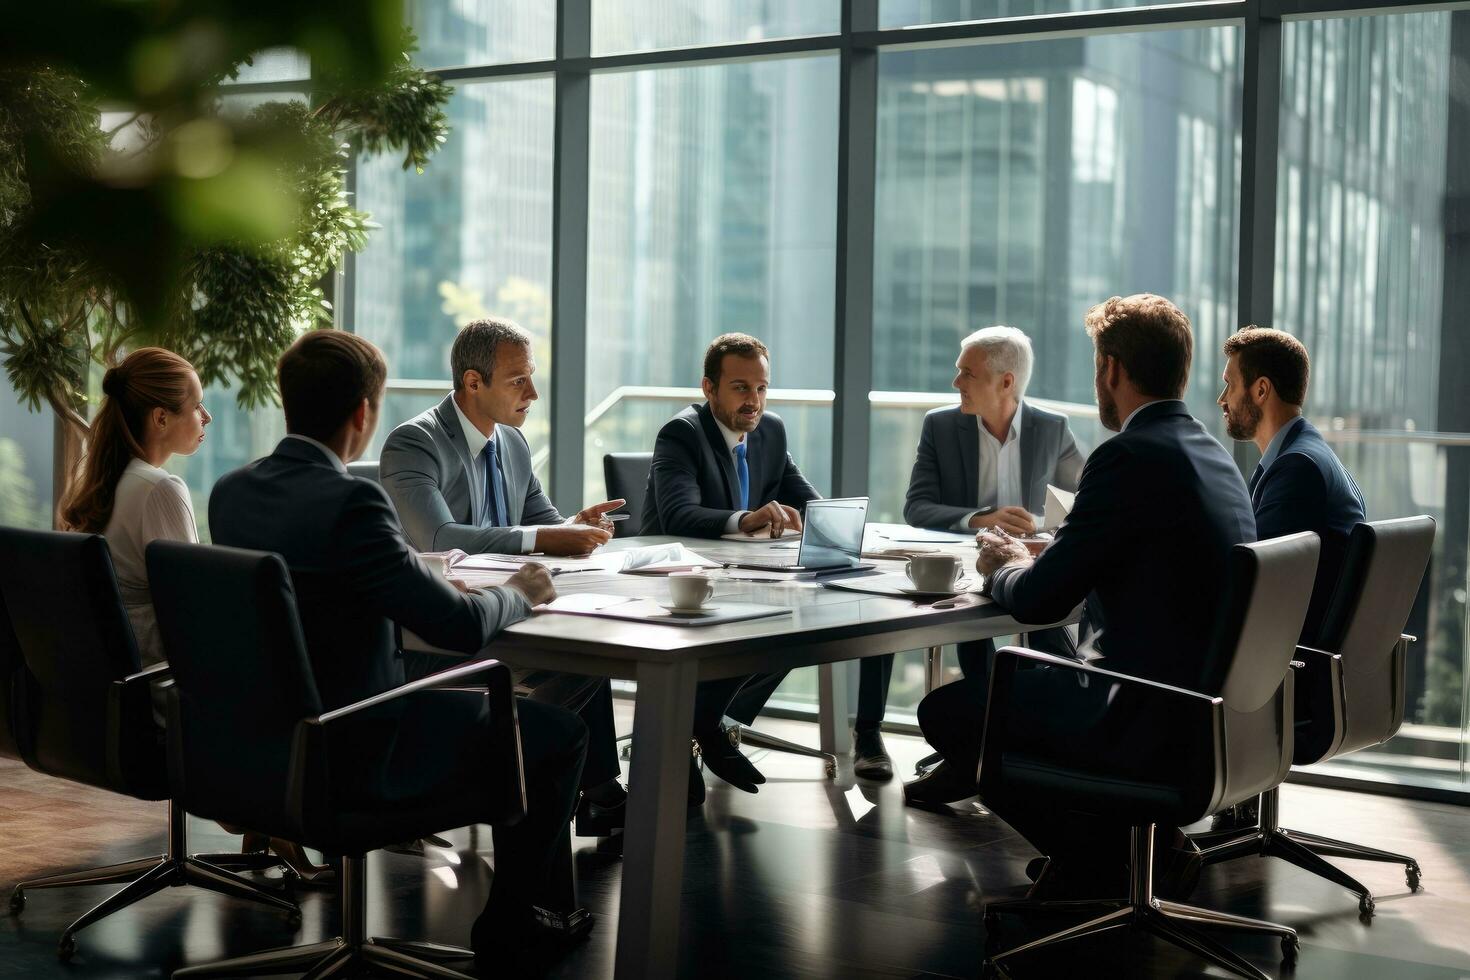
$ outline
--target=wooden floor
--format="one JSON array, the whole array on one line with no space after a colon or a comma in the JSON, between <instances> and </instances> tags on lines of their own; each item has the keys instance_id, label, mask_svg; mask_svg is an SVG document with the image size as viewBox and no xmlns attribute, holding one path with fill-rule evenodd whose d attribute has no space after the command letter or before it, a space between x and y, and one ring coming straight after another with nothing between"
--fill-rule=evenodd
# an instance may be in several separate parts
<instances>
[{"instance_id":1,"label":"wooden floor","mask_svg":"<svg viewBox=\"0 0 1470 980\"><path fill-rule=\"evenodd\" d=\"M690 821L685 872L681 975L691 977L974 977L984 939L979 914L984 900L1019 896L1031 850L1002 822L969 806L946 816L904 808L898 781L883 786L824 781L816 761L763 751L751 754L770 780L756 796L739 793L708 775L709 801ZM1470 975L1470 809L1301 787L1287 787L1282 795L1285 825L1414 854L1424 869L1424 889L1410 895L1400 868L1351 861L1351 869L1378 895L1378 913L1370 926L1359 922L1354 896L1281 862L1249 859L1206 870L1193 903L1293 925L1303 937L1297 978L1463 978ZM0 913L0 977L163 977L178 966L336 935L338 911L330 894L305 893L300 927L271 911L183 887L154 896L81 932L75 960L64 966L55 959L55 939L70 920L110 892L105 886L32 892L21 916ZM162 850L165 810L41 776L0 759L0 886L28 877L131 859ZM490 834L482 828L451 832L454 850L429 849L425 857L378 853L369 858L369 933L464 944L489 886ZM1014 965L1015 976L1189 977L1207 975L1200 964L1151 941L1103 938ZM582 900L599 918L591 937L560 964L556 977L610 977L621 864L580 839L577 864ZM1266 939L1230 939L1229 945L1275 976L1280 970L1276 944ZM190 820L191 851L224 850L239 842L209 823ZM890 736L889 744L904 773L926 749L919 740ZM762 727L798 740L815 741L815 725L776 721Z\"/></svg>"}]
</instances>

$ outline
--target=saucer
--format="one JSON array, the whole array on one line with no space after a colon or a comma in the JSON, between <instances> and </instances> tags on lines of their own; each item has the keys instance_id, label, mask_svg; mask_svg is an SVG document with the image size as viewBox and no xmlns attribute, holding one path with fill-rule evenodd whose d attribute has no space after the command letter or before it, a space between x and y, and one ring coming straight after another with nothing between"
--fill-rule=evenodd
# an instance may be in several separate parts
<instances>
[{"instance_id":1,"label":"saucer","mask_svg":"<svg viewBox=\"0 0 1470 980\"><path fill-rule=\"evenodd\" d=\"M915 598L945 598L957 596L968 592L971 583L966 579L960 579L954 588L943 590L931 590L921 589L910 585L906 586L895 586L897 590L908 596Z\"/></svg>"},{"instance_id":2,"label":"saucer","mask_svg":"<svg viewBox=\"0 0 1470 980\"><path fill-rule=\"evenodd\" d=\"M669 602L659 601L658 605L669 612L679 615L690 616L695 616L712 614L716 611L716 607L708 605L699 607L680 607Z\"/></svg>"}]
</instances>

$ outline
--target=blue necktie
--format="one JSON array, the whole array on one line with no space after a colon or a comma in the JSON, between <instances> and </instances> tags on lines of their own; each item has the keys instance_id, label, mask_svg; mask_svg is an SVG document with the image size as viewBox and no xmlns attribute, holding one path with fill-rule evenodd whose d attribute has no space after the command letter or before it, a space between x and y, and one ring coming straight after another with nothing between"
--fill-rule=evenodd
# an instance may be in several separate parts
<instances>
[{"instance_id":1,"label":"blue necktie","mask_svg":"<svg viewBox=\"0 0 1470 980\"><path fill-rule=\"evenodd\" d=\"M749 510L749 472L746 454L746 444L742 441L735 446L736 468L739 487L739 493L738 510Z\"/></svg>"},{"instance_id":2,"label":"blue necktie","mask_svg":"<svg viewBox=\"0 0 1470 980\"><path fill-rule=\"evenodd\" d=\"M501 477L495 441L490 439L483 450L486 464L485 469L485 497L487 504L487 517L493 527L506 526L506 519L500 490Z\"/></svg>"}]
</instances>

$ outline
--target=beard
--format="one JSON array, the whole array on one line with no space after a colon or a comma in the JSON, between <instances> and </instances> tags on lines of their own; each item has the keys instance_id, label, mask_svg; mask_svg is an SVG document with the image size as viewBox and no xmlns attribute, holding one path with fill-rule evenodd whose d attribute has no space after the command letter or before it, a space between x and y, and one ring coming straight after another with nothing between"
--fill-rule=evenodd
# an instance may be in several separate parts
<instances>
[{"instance_id":1,"label":"beard","mask_svg":"<svg viewBox=\"0 0 1470 980\"><path fill-rule=\"evenodd\" d=\"M1239 441L1248 441L1254 438L1263 415L1262 410L1248 399L1242 399L1238 408L1227 407L1225 417L1227 433L1233 439Z\"/></svg>"},{"instance_id":2,"label":"beard","mask_svg":"<svg viewBox=\"0 0 1470 980\"><path fill-rule=\"evenodd\" d=\"M1101 376L1096 376L1095 381L1095 394L1099 412L1099 419L1102 425L1110 431L1117 432L1121 430L1121 423L1116 402L1111 393L1104 387Z\"/></svg>"}]
</instances>

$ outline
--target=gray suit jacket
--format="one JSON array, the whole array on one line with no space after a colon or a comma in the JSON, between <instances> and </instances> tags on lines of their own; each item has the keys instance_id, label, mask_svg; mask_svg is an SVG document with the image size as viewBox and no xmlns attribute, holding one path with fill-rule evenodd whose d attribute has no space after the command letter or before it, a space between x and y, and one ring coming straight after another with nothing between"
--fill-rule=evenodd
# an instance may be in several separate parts
<instances>
[{"instance_id":1,"label":"gray suit jacket","mask_svg":"<svg viewBox=\"0 0 1470 980\"><path fill-rule=\"evenodd\" d=\"M523 533L516 527L477 527L473 518L482 490L472 458L483 446L469 447L450 394L435 407L396 427L386 440L380 455L380 480L392 500L411 544L420 551L443 551L456 548L472 554L487 553L521 554ZM513 426L497 425L498 456L506 489L507 517L512 525L523 526L558 524L563 521L532 471L531 456L525 437Z\"/></svg>"},{"instance_id":2,"label":"gray suit jacket","mask_svg":"<svg viewBox=\"0 0 1470 980\"><path fill-rule=\"evenodd\" d=\"M946 529L979 509L979 424L976 416L963 414L957 406L931 410L925 417L905 503L904 518L910 526ZM1050 483L1070 492L1077 488L1085 459L1077 447L1064 415L1042 409L1022 400L1019 440L1022 465L1021 482L1025 508L1038 515L1044 512L1046 484Z\"/></svg>"}]
</instances>

